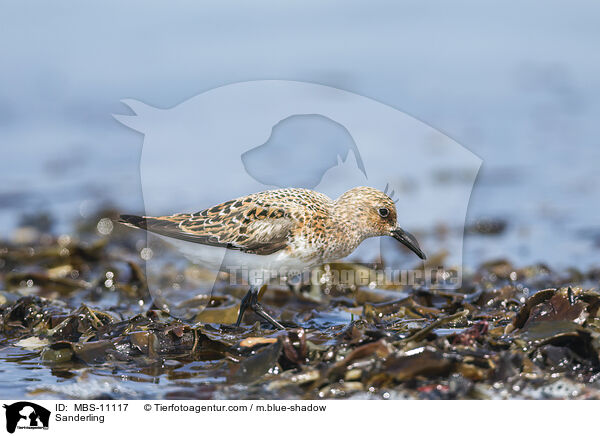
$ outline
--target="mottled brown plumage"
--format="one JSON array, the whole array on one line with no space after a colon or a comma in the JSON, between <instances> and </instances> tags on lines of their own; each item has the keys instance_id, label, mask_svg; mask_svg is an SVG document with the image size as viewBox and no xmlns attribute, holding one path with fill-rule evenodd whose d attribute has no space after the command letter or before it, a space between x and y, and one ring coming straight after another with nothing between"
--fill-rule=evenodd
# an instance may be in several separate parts
<instances>
[{"instance_id":1,"label":"mottled brown plumage","mask_svg":"<svg viewBox=\"0 0 600 436\"><path fill-rule=\"evenodd\" d=\"M196 213L153 217L139 217L124 215L121 220L126 223L161 235L192 242L242 251L250 254L265 255L284 250L291 254L318 262L332 260L347 256L367 237L386 235L396 226L396 211L394 203L386 194L373 188L359 187L347 192L335 201L323 194L311 190L294 188L265 191L228 201ZM385 218L380 215L379 210L386 208L389 212Z\"/></svg>"}]
</instances>

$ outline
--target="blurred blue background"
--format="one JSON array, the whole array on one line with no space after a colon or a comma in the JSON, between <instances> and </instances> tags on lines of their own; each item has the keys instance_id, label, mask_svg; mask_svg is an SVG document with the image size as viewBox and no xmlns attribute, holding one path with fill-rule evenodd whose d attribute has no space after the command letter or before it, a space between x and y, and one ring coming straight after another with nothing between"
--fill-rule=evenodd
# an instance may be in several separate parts
<instances>
[{"instance_id":1,"label":"blurred blue background","mask_svg":"<svg viewBox=\"0 0 600 436\"><path fill-rule=\"evenodd\" d=\"M507 230L500 236L469 235L465 242L465 265L474 265L483 259L507 257L519 264L542 261L558 267L597 265L600 260L600 206L598 201L600 149L596 128L600 113L599 5L593 1L445 2L304 2L293 4L270 1L246 3L176 1L161 5L143 1L127 2L106 1L95 4L33 1L26 4L2 2L0 17L0 183L0 236L9 238L22 213L48 211L57 217L57 231L67 231L76 218L107 202L138 213L143 210L138 168L143 136L116 122L110 114L129 112L119 101L130 97L165 109L207 90L234 82L262 79L283 79L313 82L343 89L378 100L426 122L477 154L484 161L469 206L469 223L490 218L507 221Z\"/></svg>"}]
</instances>

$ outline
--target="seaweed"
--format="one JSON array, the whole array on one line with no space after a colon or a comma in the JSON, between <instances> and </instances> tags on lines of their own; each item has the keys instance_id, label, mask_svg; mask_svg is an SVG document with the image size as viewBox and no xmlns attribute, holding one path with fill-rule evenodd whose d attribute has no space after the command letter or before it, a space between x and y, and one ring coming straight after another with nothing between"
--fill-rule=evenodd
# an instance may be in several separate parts
<instances>
[{"instance_id":1,"label":"seaweed","mask_svg":"<svg viewBox=\"0 0 600 436\"><path fill-rule=\"evenodd\" d=\"M338 263L324 266L321 286L267 286L262 302L289 327L277 332L250 313L240 327L233 326L244 289L227 283L227 277L221 277L213 289L206 289L190 278L203 276L197 266L179 263L164 269L158 283L167 287L176 285L187 289L188 297L174 304L177 310L168 311L170 304L151 298L137 236L98 224L112 211L103 211L89 223L79 223L78 238L66 235L53 236L46 225L30 238L0 243L0 326L1 360L26 374L32 361L48 371L46 378L5 395L62 398L320 398L413 398L417 399L492 398L600 398L600 294L595 287L599 272L555 272L543 264L518 268L503 259L485 263L464 278L461 289L440 290L398 285L384 281L374 287L327 281L332 272L348 269L369 274L373 266ZM160 380L161 390L152 388ZM109 392L98 386L111 386Z\"/></svg>"}]
</instances>

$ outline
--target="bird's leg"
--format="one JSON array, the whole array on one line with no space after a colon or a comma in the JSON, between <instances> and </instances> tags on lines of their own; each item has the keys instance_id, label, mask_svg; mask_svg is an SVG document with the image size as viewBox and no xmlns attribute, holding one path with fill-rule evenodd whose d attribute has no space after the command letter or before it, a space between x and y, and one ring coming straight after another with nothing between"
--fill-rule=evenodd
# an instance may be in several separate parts
<instances>
[{"instance_id":1,"label":"bird's leg","mask_svg":"<svg viewBox=\"0 0 600 436\"><path fill-rule=\"evenodd\" d=\"M240 327L239 326L242 320L244 313L249 306L251 305L252 295L253 295L258 293L258 289L254 288L256 287L251 286L249 290L245 296L243 298L240 305L239 314L236 323L236 327Z\"/></svg>"},{"instance_id":2,"label":"bird's leg","mask_svg":"<svg viewBox=\"0 0 600 436\"><path fill-rule=\"evenodd\" d=\"M265 311L262 306L258 301L258 297L260 288L255 287L251 286L249 291L244 297L241 302L240 307L238 318L236 323L236 327L240 325L245 310L249 307L260 317L267 321L271 324L278 329L285 330L284 326L282 325Z\"/></svg>"},{"instance_id":3,"label":"bird's leg","mask_svg":"<svg viewBox=\"0 0 600 436\"><path fill-rule=\"evenodd\" d=\"M266 312L258 301L258 292L252 294L251 300L250 302L250 306L255 313L262 318L267 321L271 324L276 328L282 330L286 328Z\"/></svg>"}]
</instances>

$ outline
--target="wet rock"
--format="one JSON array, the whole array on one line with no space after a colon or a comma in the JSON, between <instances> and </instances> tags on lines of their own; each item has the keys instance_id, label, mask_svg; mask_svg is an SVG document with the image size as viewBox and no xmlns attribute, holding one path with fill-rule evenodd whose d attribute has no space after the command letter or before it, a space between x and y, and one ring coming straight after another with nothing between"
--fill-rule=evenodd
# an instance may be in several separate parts
<instances>
[{"instance_id":1,"label":"wet rock","mask_svg":"<svg viewBox=\"0 0 600 436\"><path fill-rule=\"evenodd\" d=\"M425 349L415 350L414 353L394 356L386 360L384 367L385 371L398 381L414 380L417 376L436 377L442 377L448 375L455 366L455 360L434 349L427 348Z\"/></svg>"},{"instance_id":2,"label":"wet rock","mask_svg":"<svg viewBox=\"0 0 600 436\"><path fill-rule=\"evenodd\" d=\"M242 361L240 365L230 379L234 382L250 383L258 379L275 368L280 357L283 347L282 341L278 340L277 342L261 349L261 351L250 357Z\"/></svg>"}]
</instances>

